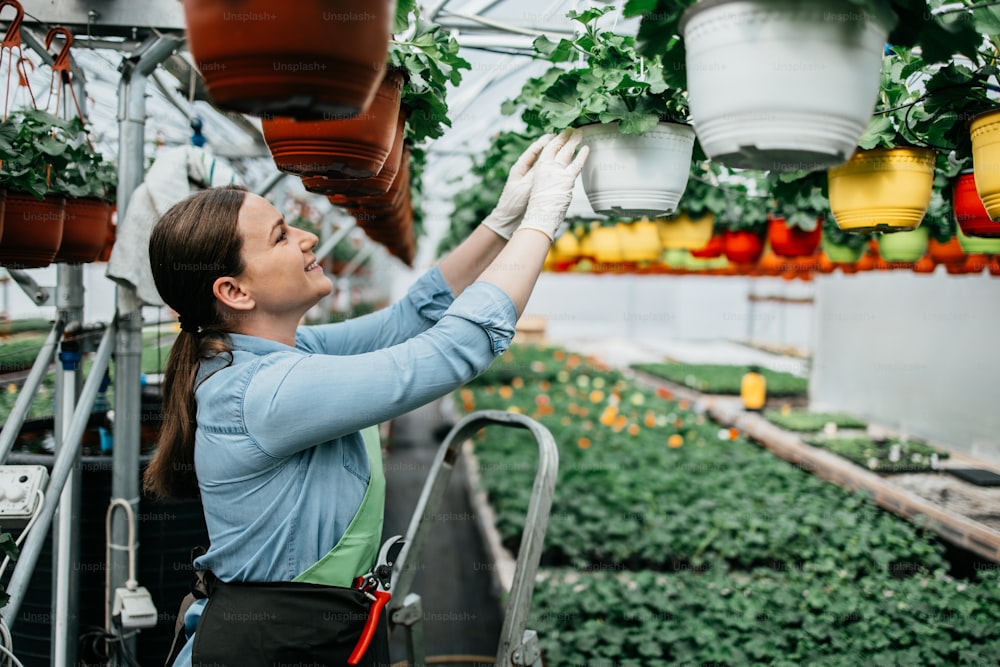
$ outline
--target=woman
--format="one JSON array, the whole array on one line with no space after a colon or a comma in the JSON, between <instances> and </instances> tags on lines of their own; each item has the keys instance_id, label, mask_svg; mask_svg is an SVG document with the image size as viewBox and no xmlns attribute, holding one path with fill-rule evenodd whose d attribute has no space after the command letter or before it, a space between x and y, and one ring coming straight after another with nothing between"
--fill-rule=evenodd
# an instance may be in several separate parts
<instances>
[{"instance_id":1,"label":"woman","mask_svg":"<svg viewBox=\"0 0 1000 667\"><path fill-rule=\"evenodd\" d=\"M169 665L344 664L347 653L365 665L388 665L388 642L384 617L369 648L359 639L372 611L368 597L352 585L374 567L381 537L384 488L376 425L451 392L484 371L508 346L571 197L573 184L587 156L586 146L574 157L581 135L576 131L544 136L529 147L513 167L496 209L463 243L413 285L404 299L383 311L340 324L299 328L300 318L333 288L312 255L317 236L289 226L266 200L237 188L212 189L195 195L169 210L152 230L149 247L154 280L163 300L178 313L182 328L168 361L164 389L165 418L157 452L144 476L145 489L167 498L201 493L210 540L209 550L194 561L208 595L188 607Z\"/></svg>"}]
</instances>

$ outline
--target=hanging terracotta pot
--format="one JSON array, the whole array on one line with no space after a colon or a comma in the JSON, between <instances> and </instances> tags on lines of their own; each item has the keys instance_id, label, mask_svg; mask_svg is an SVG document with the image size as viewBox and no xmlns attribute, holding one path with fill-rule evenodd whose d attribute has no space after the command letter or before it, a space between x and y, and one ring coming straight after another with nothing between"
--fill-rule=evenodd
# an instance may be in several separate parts
<instances>
[{"instance_id":1,"label":"hanging terracotta pot","mask_svg":"<svg viewBox=\"0 0 1000 667\"><path fill-rule=\"evenodd\" d=\"M995 221L1000 220L1000 109L996 109L974 118L969 126L972 146L974 177L977 192L990 218Z\"/></svg>"},{"instance_id":2,"label":"hanging terracotta pot","mask_svg":"<svg viewBox=\"0 0 1000 667\"><path fill-rule=\"evenodd\" d=\"M988 269L990 275L996 277L1000 277L1000 255L995 255L990 258Z\"/></svg>"},{"instance_id":3,"label":"hanging terracotta pot","mask_svg":"<svg viewBox=\"0 0 1000 667\"><path fill-rule=\"evenodd\" d=\"M4 197L3 216L4 220L2 237L0 237L0 265L16 269L45 267L52 262L61 244L65 213L65 198L47 194L42 201L31 195L7 191Z\"/></svg>"},{"instance_id":4,"label":"hanging terracotta pot","mask_svg":"<svg viewBox=\"0 0 1000 667\"><path fill-rule=\"evenodd\" d=\"M66 200L63 230L60 246L53 260L54 262L87 263L97 260L105 247L111 218L111 202L97 198L80 198Z\"/></svg>"},{"instance_id":5,"label":"hanging terracotta pot","mask_svg":"<svg viewBox=\"0 0 1000 667\"><path fill-rule=\"evenodd\" d=\"M356 208L368 210L385 210L399 207L404 197L409 194L410 182L410 153L404 143L403 154L400 160L400 166L388 190L384 193L365 197L342 195L331 195L327 198L332 204L348 208Z\"/></svg>"},{"instance_id":6,"label":"hanging terracotta pot","mask_svg":"<svg viewBox=\"0 0 1000 667\"><path fill-rule=\"evenodd\" d=\"M961 245L957 236L953 236L947 242L943 243L931 238L928 244L928 255L936 264L949 265L963 264L966 260L966 254Z\"/></svg>"},{"instance_id":7,"label":"hanging terracotta pot","mask_svg":"<svg viewBox=\"0 0 1000 667\"><path fill-rule=\"evenodd\" d=\"M915 262L927 252L929 239L928 228L922 227L910 231L879 235L877 240L879 253L886 262Z\"/></svg>"},{"instance_id":8,"label":"hanging terracotta pot","mask_svg":"<svg viewBox=\"0 0 1000 667\"><path fill-rule=\"evenodd\" d=\"M723 252L729 261L739 264L753 264L759 260L764 250L764 237L760 234L748 231L727 231L723 234Z\"/></svg>"},{"instance_id":9,"label":"hanging terracotta pot","mask_svg":"<svg viewBox=\"0 0 1000 667\"><path fill-rule=\"evenodd\" d=\"M389 71L385 76L372 102L363 112L349 119L304 121L279 117L262 119L262 132L278 169L284 172L306 176L324 176L330 178L370 178L379 173L391 152L397 132L403 77L401 73Z\"/></svg>"},{"instance_id":10,"label":"hanging terracotta pot","mask_svg":"<svg viewBox=\"0 0 1000 667\"><path fill-rule=\"evenodd\" d=\"M957 223L965 235L973 237L1000 237L1000 223L991 219L976 189L976 177L973 172L969 171L961 174L955 182L953 193L953 211Z\"/></svg>"},{"instance_id":11,"label":"hanging terracotta pot","mask_svg":"<svg viewBox=\"0 0 1000 667\"><path fill-rule=\"evenodd\" d=\"M816 264L815 270L819 273L826 274L833 273L836 268L836 264L833 263L825 252L821 252Z\"/></svg>"},{"instance_id":12,"label":"hanging terracotta pot","mask_svg":"<svg viewBox=\"0 0 1000 667\"><path fill-rule=\"evenodd\" d=\"M784 257L796 257L812 255L819 245L822 234L822 219L818 220L816 227L810 232L797 227L789 227L785 219L779 216L769 217L768 237L772 250L776 255Z\"/></svg>"},{"instance_id":13,"label":"hanging terracotta pot","mask_svg":"<svg viewBox=\"0 0 1000 667\"><path fill-rule=\"evenodd\" d=\"M663 248L697 249L706 247L713 235L714 214L708 213L694 220L687 213L683 212L671 218L657 218L656 224L660 239Z\"/></svg>"},{"instance_id":14,"label":"hanging terracotta pot","mask_svg":"<svg viewBox=\"0 0 1000 667\"><path fill-rule=\"evenodd\" d=\"M877 246L874 250L869 249L863 251L859 259L854 264L846 264L840 265L843 272L848 273L862 272L874 270L876 261L880 259L878 255Z\"/></svg>"},{"instance_id":15,"label":"hanging terracotta pot","mask_svg":"<svg viewBox=\"0 0 1000 667\"><path fill-rule=\"evenodd\" d=\"M581 145L589 146L590 154L582 170L582 184L592 208L598 213L615 217L658 217L673 214L688 182L695 135L694 130L689 126L675 123L661 122L653 129L641 135L625 135L620 132L616 123L584 125Z\"/></svg>"},{"instance_id":16,"label":"hanging terracotta pot","mask_svg":"<svg viewBox=\"0 0 1000 667\"><path fill-rule=\"evenodd\" d=\"M916 262L915 262L912 269L914 273L929 274L934 272L937 265L933 258L929 255L926 255Z\"/></svg>"},{"instance_id":17,"label":"hanging terracotta pot","mask_svg":"<svg viewBox=\"0 0 1000 667\"><path fill-rule=\"evenodd\" d=\"M964 265L965 273L972 274L978 274L988 267L990 260L990 255L979 253L974 254L969 254Z\"/></svg>"},{"instance_id":18,"label":"hanging terracotta pot","mask_svg":"<svg viewBox=\"0 0 1000 667\"><path fill-rule=\"evenodd\" d=\"M359 114L370 104L384 72L396 3L391 0L341 0L335 3L322 0L183 0L187 43L216 108L261 116L276 115L305 119L324 119L350 117Z\"/></svg>"},{"instance_id":19,"label":"hanging terracotta pot","mask_svg":"<svg viewBox=\"0 0 1000 667\"><path fill-rule=\"evenodd\" d=\"M830 209L840 229L859 232L893 231L918 227L930 204L936 155L929 149L917 148L858 150L846 164L828 169Z\"/></svg>"},{"instance_id":20,"label":"hanging terracotta pot","mask_svg":"<svg viewBox=\"0 0 1000 667\"><path fill-rule=\"evenodd\" d=\"M764 252L760 257L756 264L757 271L757 275L769 276L773 277L778 276L785 272L788 267L784 259L773 252Z\"/></svg>"},{"instance_id":21,"label":"hanging terracotta pot","mask_svg":"<svg viewBox=\"0 0 1000 667\"><path fill-rule=\"evenodd\" d=\"M392 148L382 167L377 174L368 178L360 178L336 179L323 176L303 176L301 180L306 190L310 192L329 196L340 194L349 197L364 197L382 194L388 191L399 169L403 150L406 115L401 109L399 116Z\"/></svg>"},{"instance_id":22,"label":"hanging terracotta pot","mask_svg":"<svg viewBox=\"0 0 1000 667\"><path fill-rule=\"evenodd\" d=\"M855 148L872 115L879 90L882 57L888 31L873 15L844 0L811 0L805 3L782 0L714 0L695 3L685 11L680 26L686 50L686 67L691 117L701 145L709 157L730 167L785 171L824 168L844 162Z\"/></svg>"},{"instance_id":23,"label":"hanging terracotta pot","mask_svg":"<svg viewBox=\"0 0 1000 667\"><path fill-rule=\"evenodd\" d=\"M116 206L112 205L111 211L109 216L106 233L104 246L96 261L101 262L108 262L116 240Z\"/></svg>"},{"instance_id":24,"label":"hanging terracotta pot","mask_svg":"<svg viewBox=\"0 0 1000 667\"><path fill-rule=\"evenodd\" d=\"M712 234L707 244L704 247L696 249L690 249L690 253L693 257L701 259L711 259L721 257L723 253L723 233Z\"/></svg>"}]
</instances>

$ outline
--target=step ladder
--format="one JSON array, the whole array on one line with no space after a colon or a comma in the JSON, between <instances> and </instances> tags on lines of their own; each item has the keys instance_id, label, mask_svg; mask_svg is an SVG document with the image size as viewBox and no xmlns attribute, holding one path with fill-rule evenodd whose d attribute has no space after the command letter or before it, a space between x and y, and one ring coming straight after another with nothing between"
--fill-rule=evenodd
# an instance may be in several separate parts
<instances>
[{"instance_id":1,"label":"step ladder","mask_svg":"<svg viewBox=\"0 0 1000 667\"><path fill-rule=\"evenodd\" d=\"M536 632L526 628L536 576L553 499L558 469L558 453L553 436L543 425L524 415L496 410L484 410L470 413L454 425L439 447L408 527L403 550L395 564L388 610L391 627L401 626L405 629L408 664L412 667L423 667L427 664L422 625L423 614L420 595L410 591L417 568L407 564L418 563L432 525L428 518L436 516L463 443L485 426L497 425L528 430L538 443L539 459L500 637L495 663L496 667L542 667L541 653Z\"/></svg>"}]
</instances>

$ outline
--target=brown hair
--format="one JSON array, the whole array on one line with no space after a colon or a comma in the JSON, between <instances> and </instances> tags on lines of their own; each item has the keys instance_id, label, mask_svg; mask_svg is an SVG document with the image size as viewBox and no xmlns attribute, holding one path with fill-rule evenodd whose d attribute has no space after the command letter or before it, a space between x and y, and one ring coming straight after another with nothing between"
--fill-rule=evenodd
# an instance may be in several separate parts
<instances>
[{"instance_id":1,"label":"brown hair","mask_svg":"<svg viewBox=\"0 0 1000 667\"><path fill-rule=\"evenodd\" d=\"M194 450L196 421L195 378L201 358L232 354L226 327L213 292L213 284L218 277L239 275L243 272L242 243L237 224L238 214L246 195L246 189L239 186L225 186L201 191L176 204L163 215L152 230L149 243L149 256L155 285L164 302L179 314L182 327L168 357L163 386L163 422L156 451L143 476L144 489L160 497L196 497L199 492L194 466Z\"/></svg>"}]
</instances>

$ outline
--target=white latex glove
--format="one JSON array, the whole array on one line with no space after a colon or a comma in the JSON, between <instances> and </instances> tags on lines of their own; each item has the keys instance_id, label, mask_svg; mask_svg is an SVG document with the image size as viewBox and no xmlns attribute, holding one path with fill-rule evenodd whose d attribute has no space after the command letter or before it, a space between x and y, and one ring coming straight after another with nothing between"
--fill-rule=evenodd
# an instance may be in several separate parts
<instances>
[{"instance_id":1,"label":"white latex glove","mask_svg":"<svg viewBox=\"0 0 1000 667\"><path fill-rule=\"evenodd\" d=\"M525 150L512 167L496 207L482 223L508 241L519 225L526 208L532 190L533 172L532 168L544 148L556 135L546 134L535 141Z\"/></svg>"},{"instance_id":2,"label":"white latex glove","mask_svg":"<svg viewBox=\"0 0 1000 667\"><path fill-rule=\"evenodd\" d=\"M571 202L574 184L589 154L589 147L585 146L581 148L574 159L574 154L583 136L581 130L565 130L546 145L535 163L532 191L519 229L534 229L543 233L553 240Z\"/></svg>"}]
</instances>

